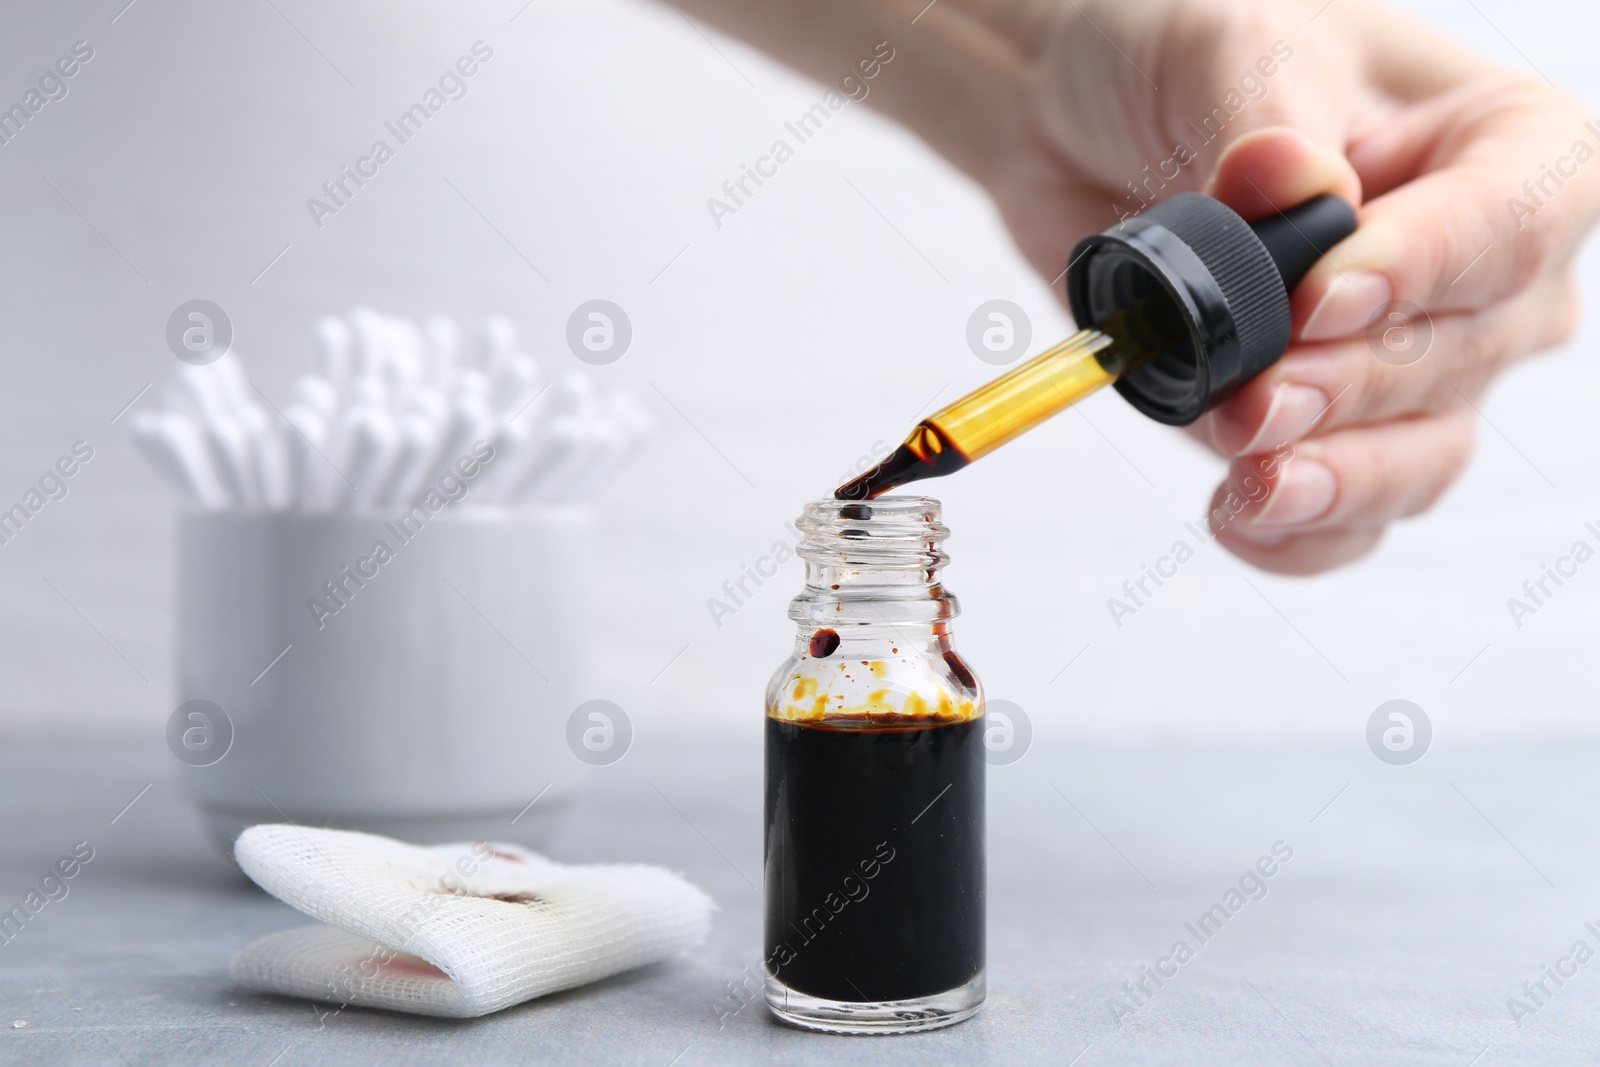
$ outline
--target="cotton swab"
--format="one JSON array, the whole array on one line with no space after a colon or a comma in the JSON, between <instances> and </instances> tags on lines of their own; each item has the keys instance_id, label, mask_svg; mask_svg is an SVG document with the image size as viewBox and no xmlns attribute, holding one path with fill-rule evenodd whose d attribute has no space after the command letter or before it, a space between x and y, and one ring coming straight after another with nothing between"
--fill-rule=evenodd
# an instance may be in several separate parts
<instances>
[{"instance_id":1,"label":"cotton swab","mask_svg":"<svg viewBox=\"0 0 1600 1067\"><path fill-rule=\"evenodd\" d=\"M259 494L254 493L254 462L247 438L234 416L234 406L224 381L226 374L213 366L185 365L179 368L174 380L174 393L178 408L196 420L204 434L217 472L231 499L246 507L259 507Z\"/></svg>"},{"instance_id":2,"label":"cotton swab","mask_svg":"<svg viewBox=\"0 0 1600 1067\"><path fill-rule=\"evenodd\" d=\"M338 391L331 381L317 374L306 374L297 379L295 383L292 402L302 403L321 414L325 419L333 416L338 409L339 399Z\"/></svg>"},{"instance_id":3,"label":"cotton swab","mask_svg":"<svg viewBox=\"0 0 1600 1067\"><path fill-rule=\"evenodd\" d=\"M343 509L352 503L362 484L354 477L353 465L358 442L374 412L388 415L384 406L358 399L347 401L347 405L328 427L324 456L337 474L325 484L328 506L335 510ZM363 376L351 385L358 385L372 380Z\"/></svg>"},{"instance_id":4,"label":"cotton swab","mask_svg":"<svg viewBox=\"0 0 1600 1067\"><path fill-rule=\"evenodd\" d=\"M453 396L470 395L486 398L490 395L491 389L489 376L482 371L471 368L462 368L457 374L453 388Z\"/></svg>"},{"instance_id":5,"label":"cotton swab","mask_svg":"<svg viewBox=\"0 0 1600 1067\"><path fill-rule=\"evenodd\" d=\"M413 413L403 417L399 422L400 448L394 462L391 477L380 497L389 505L404 507L409 506L420 496L429 476L436 468L440 445L438 422Z\"/></svg>"},{"instance_id":6,"label":"cotton swab","mask_svg":"<svg viewBox=\"0 0 1600 1067\"><path fill-rule=\"evenodd\" d=\"M350 326L342 319L331 316L321 316L313 322L313 342L311 360L312 371L336 387L343 383L353 373L353 336Z\"/></svg>"},{"instance_id":7,"label":"cotton swab","mask_svg":"<svg viewBox=\"0 0 1600 1067\"><path fill-rule=\"evenodd\" d=\"M205 366L181 365L161 394L163 409L132 420L138 446L173 486L200 507L319 512L344 508L371 510L410 504L446 474L462 477L456 467L479 440L490 443L495 455L476 478L471 506L588 500L635 451L651 420L640 404L623 393L601 392L588 374L573 370L546 381L534 359L520 350L517 326L505 315L485 318L467 349L456 321L437 314L420 323L360 306L343 317L322 316L311 324L311 372L298 378L280 421L269 416L235 352Z\"/></svg>"},{"instance_id":8,"label":"cotton swab","mask_svg":"<svg viewBox=\"0 0 1600 1067\"><path fill-rule=\"evenodd\" d=\"M213 413L206 418L204 430L214 464L229 495L243 510L252 511L262 509L263 499L249 436L242 422L233 416Z\"/></svg>"},{"instance_id":9,"label":"cotton swab","mask_svg":"<svg viewBox=\"0 0 1600 1067\"><path fill-rule=\"evenodd\" d=\"M441 439L439 452L435 459L435 477L456 473L454 468L457 460L466 456L474 441L489 440L497 423L485 397L469 390L458 395L452 407L447 429Z\"/></svg>"},{"instance_id":10,"label":"cotton swab","mask_svg":"<svg viewBox=\"0 0 1600 1067\"><path fill-rule=\"evenodd\" d=\"M512 489L526 470L542 438L542 433L531 424L508 421L502 418L498 421L488 442L493 449L493 459L485 466L476 491L478 500L483 503L504 503L509 499Z\"/></svg>"},{"instance_id":11,"label":"cotton swab","mask_svg":"<svg viewBox=\"0 0 1600 1067\"><path fill-rule=\"evenodd\" d=\"M492 375L504 360L516 354L518 341L517 330L514 323L505 315L493 315L483 321L480 342L480 360L478 368Z\"/></svg>"},{"instance_id":12,"label":"cotton swab","mask_svg":"<svg viewBox=\"0 0 1600 1067\"><path fill-rule=\"evenodd\" d=\"M390 318L391 348L396 400L401 401L413 389L425 384L427 373L427 350L425 337L420 329L408 319Z\"/></svg>"},{"instance_id":13,"label":"cotton swab","mask_svg":"<svg viewBox=\"0 0 1600 1067\"><path fill-rule=\"evenodd\" d=\"M359 307L350 312L349 319L354 339L354 373L365 377L384 380L389 371L389 339L380 314L371 308Z\"/></svg>"},{"instance_id":14,"label":"cotton swab","mask_svg":"<svg viewBox=\"0 0 1600 1067\"><path fill-rule=\"evenodd\" d=\"M161 474L190 501L207 508L219 509L229 507L230 501L211 464L197 423L191 418L178 412L142 411L135 414L133 425L136 443Z\"/></svg>"},{"instance_id":15,"label":"cotton swab","mask_svg":"<svg viewBox=\"0 0 1600 1067\"><path fill-rule=\"evenodd\" d=\"M347 412L362 407L373 407L387 410L390 405L391 391L382 379L374 375L365 373L348 383L341 398L343 411Z\"/></svg>"},{"instance_id":16,"label":"cotton swab","mask_svg":"<svg viewBox=\"0 0 1600 1067\"><path fill-rule=\"evenodd\" d=\"M460 328L454 320L445 316L431 316L425 324L424 331L428 347L427 382L437 389L447 390L451 388L461 360L462 342Z\"/></svg>"},{"instance_id":17,"label":"cotton swab","mask_svg":"<svg viewBox=\"0 0 1600 1067\"><path fill-rule=\"evenodd\" d=\"M441 390L429 386L416 389L407 396L400 407L402 417L413 416L427 420L436 429L443 425L449 414L450 406Z\"/></svg>"},{"instance_id":18,"label":"cotton swab","mask_svg":"<svg viewBox=\"0 0 1600 1067\"><path fill-rule=\"evenodd\" d=\"M328 436L328 420L320 413L305 405L293 404L283 412L293 431L287 438L288 443L290 479L294 489L294 497L302 509L313 512L326 510L331 506L333 494L331 482L339 477L330 469L324 454Z\"/></svg>"},{"instance_id":19,"label":"cotton swab","mask_svg":"<svg viewBox=\"0 0 1600 1067\"><path fill-rule=\"evenodd\" d=\"M178 454L175 446L164 433L164 421L168 414L151 411L135 412L132 427L136 443L159 475L190 504L202 502L195 485Z\"/></svg>"},{"instance_id":20,"label":"cotton swab","mask_svg":"<svg viewBox=\"0 0 1600 1067\"><path fill-rule=\"evenodd\" d=\"M538 393L540 386L538 367L533 359L525 355L512 355L501 361L490 376L489 398L496 415L506 418L514 417Z\"/></svg>"},{"instance_id":21,"label":"cotton swab","mask_svg":"<svg viewBox=\"0 0 1600 1067\"><path fill-rule=\"evenodd\" d=\"M195 367L201 375L209 375L215 382L214 390L223 410L236 413L256 403L241 360L230 350L208 367Z\"/></svg>"},{"instance_id":22,"label":"cotton swab","mask_svg":"<svg viewBox=\"0 0 1600 1067\"><path fill-rule=\"evenodd\" d=\"M237 419L248 438L261 493L263 506L269 510L281 510L289 507L291 485L288 470L288 459L283 438L279 430L261 407L252 404L238 411Z\"/></svg>"},{"instance_id":23,"label":"cotton swab","mask_svg":"<svg viewBox=\"0 0 1600 1067\"><path fill-rule=\"evenodd\" d=\"M173 387L179 406L188 413L204 421L228 415L231 406L220 380L207 366L185 365L179 368L173 380Z\"/></svg>"},{"instance_id":24,"label":"cotton swab","mask_svg":"<svg viewBox=\"0 0 1600 1067\"><path fill-rule=\"evenodd\" d=\"M367 407L351 410L342 424L342 431L348 438L338 446L347 458L346 473L354 485L347 498L352 510L363 511L369 509L379 501L381 492L387 486L400 446L400 434L394 418L389 412L378 408Z\"/></svg>"}]
</instances>

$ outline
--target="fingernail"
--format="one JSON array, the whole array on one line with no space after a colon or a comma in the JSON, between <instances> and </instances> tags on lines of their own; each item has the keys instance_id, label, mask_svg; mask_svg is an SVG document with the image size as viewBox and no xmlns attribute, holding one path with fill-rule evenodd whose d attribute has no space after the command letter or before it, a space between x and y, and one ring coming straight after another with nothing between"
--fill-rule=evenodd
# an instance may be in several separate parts
<instances>
[{"instance_id":1,"label":"fingernail","mask_svg":"<svg viewBox=\"0 0 1600 1067\"><path fill-rule=\"evenodd\" d=\"M1279 528L1296 526L1312 521L1327 512L1334 502L1338 487L1336 476L1328 466L1315 460L1296 458L1284 465L1283 473L1261 510L1247 520L1245 525L1257 528Z\"/></svg>"},{"instance_id":2,"label":"fingernail","mask_svg":"<svg viewBox=\"0 0 1600 1067\"><path fill-rule=\"evenodd\" d=\"M1350 336L1362 332L1392 299L1394 289L1386 276L1372 272L1359 271L1341 275L1335 279L1322 299L1312 312L1301 332L1301 340L1322 341Z\"/></svg>"},{"instance_id":3,"label":"fingernail","mask_svg":"<svg viewBox=\"0 0 1600 1067\"><path fill-rule=\"evenodd\" d=\"M1308 434L1331 405L1325 391L1313 386L1285 383L1275 388L1265 417L1253 435L1243 444L1232 448L1233 454L1241 456L1266 451L1300 440ZM1237 427L1220 414L1212 436L1238 439Z\"/></svg>"}]
</instances>

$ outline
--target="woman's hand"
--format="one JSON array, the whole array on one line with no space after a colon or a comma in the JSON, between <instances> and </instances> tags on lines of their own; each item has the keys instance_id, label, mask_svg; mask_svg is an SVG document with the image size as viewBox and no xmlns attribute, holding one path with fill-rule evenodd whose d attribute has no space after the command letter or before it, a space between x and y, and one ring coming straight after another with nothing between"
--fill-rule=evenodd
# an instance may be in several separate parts
<instances>
[{"instance_id":1,"label":"woman's hand","mask_svg":"<svg viewBox=\"0 0 1600 1067\"><path fill-rule=\"evenodd\" d=\"M1423 24L1366 0L769 0L673 0L828 82L884 41L899 55L870 98L989 190L1024 254L1044 277L1057 280L1076 241L1181 190L1208 191L1251 220L1327 192L1360 207L1359 231L1329 253L1292 294L1295 342L1284 357L1196 425L1197 435L1234 464L1214 500L1213 522L1230 551L1268 570L1307 574L1348 562L1373 548L1388 523L1428 508L1459 473L1473 450L1477 400L1495 375L1515 361L1571 336L1579 308L1570 271L1573 255L1600 212L1600 124L1537 75L1511 71L1472 53Z\"/></svg>"},{"instance_id":2,"label":"woman's hand","mask_svg":"<svg viewBox=\"0 0 1600 1067\"><path fill-rule=\"evenodd\" d=\"M1473 451L1478 399L1494 376L1516 360L1570 337L1579 311L1570 267L1576 248L1600 213L1600 129L1576 102L1535 77L1507 71L1390 10L1356 0L1067 0L1058 7L1033 5L1031 19L989 22L1029 59L1028 122L1007 123L1008 141L975 175L989 187L1021 248L1042 275L1055 279L1075 241L1180 190L1204 190L1252 219L1327 192L1360 206L1360 229L1314 269L1292 296L1295 342L1283 358L1195 426L1200 437L1233 463L1213 502L1213 523L1228 549L1266 570L1311 574L1369 552L1389 522L1427 509L1457 476ZM980 17L994 6L966 0L963 10Z\"/></svg>"}]
</instances>

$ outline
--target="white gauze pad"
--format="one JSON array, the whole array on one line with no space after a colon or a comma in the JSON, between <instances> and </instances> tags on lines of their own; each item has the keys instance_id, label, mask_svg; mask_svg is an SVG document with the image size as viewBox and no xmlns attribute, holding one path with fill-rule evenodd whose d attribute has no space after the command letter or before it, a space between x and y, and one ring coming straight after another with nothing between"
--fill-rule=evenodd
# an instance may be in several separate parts
<instances>
[{"instance_id":1,"label":"white gauze pad","mask_svg":"<svg viewBox=\"0 0 1600 1067\"><path fill-rule=\"evenodd\" d=\"M257 989L337 1003L452 1017L474 1017L664 959L704 940L715 904L698 888L664 868L634 864L564 865L515 845L482 843L421 847L365 833L271 824L247 828L234 843L237 861L247 875L270 894L327 925L302 926L258 939L240 952L230 967L235 980Z\"/></svg>"}]
</instances>

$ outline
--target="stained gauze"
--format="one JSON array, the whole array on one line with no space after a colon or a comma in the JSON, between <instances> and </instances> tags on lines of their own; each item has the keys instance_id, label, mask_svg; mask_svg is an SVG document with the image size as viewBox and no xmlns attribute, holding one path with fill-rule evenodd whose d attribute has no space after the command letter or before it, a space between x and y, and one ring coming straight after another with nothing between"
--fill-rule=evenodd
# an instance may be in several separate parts
<instances>
[{"instance_id":1,"label":"stained gauze","mask_svg":"<svg viewBox=\"0 0 1600 1067\"><path fill-rule=\"evenodd\" d=\"M704 940L715 904L701 890L665 868L634 864L565 865L515 845L479 843L421 847L366 833L272 824L247 828L235 842L235 857L246 874L270 894L325 924L300 927L259 938L239 953L231 967L235 980L257 989L331 1002L442 1016L475 1017L663 959Z\"/></svg>"}]
</instances>

